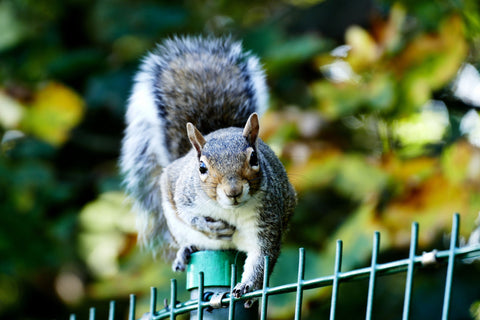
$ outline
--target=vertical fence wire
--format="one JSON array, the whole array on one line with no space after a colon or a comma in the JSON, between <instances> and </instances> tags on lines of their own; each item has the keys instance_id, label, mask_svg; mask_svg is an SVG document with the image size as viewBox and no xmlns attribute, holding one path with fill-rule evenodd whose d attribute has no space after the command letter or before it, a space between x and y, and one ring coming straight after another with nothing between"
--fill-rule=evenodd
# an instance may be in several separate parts
<instances>
[{"instance_id":1,"label":"vertical fence wire","mask_svg":"<svg viewBox=\"0 0 480 320\"><path fill-rule=\"evenodd\" d=\"M131 294L130 296L129 305L129 311L128 320L135 320L136 304L136 298L135 294Z\"/></svg>"},{"instance_id":2,"label":"vertical fence wire","mask_svg":"<svg viewBox=\"0 0 480 320\"><path fill-rule=\"evenodd\" d=\"M447 320L448 318L450 304L451 290L452 286L454 265L455 259L456 249L459 227L459 215L457 212L453 217L452 225L452 229L450 243L449 254L447 270L447 274L445 282L445 289L443 305L442 316L442 320Z\"/></svg>"},{"instance_id":3,"label":"vertical fence wire","mask_svg":"<svg viewBox=\"0 0 480 320\"><path fill-rule=\"evenodd\" d=\"M234 319L235 307L233 292L233 290L236 284L236 266L237 265L233 264L231 266L231 274L230 293L229 313L228 318L229 320L233 320Z\"/></svg>"},{"instance_id":4,"label":"vertical fence wire","mask_svg":"<svg viewBox=\"0 0 480 320\"><path fill-rule=\"evenodd\" d=\"M408 266L406 278L405 290L404 303L403 309L402 320L408 320L410 312L410 305L412 292L413 278L413 274L415 263L415 257L417 249L418 239L418 223L414 222L411 228L411 235L409 255Z\"/></svg>"},{"instance_id":5,"label":"vertical fence wire","mask_svg":"<svg viewBox=\"0 0 480 320\"><path fill-rule=\"evenodd\" d=\"M170 315L170 319L172 320L176 318L176 314L175 310L177 298L177 286L176 279L171 279L171 298Z\"/></svg>"},{"instance_id":6,"label":"vertical fence wire","mask_svg":"<svg viewBox=\"0 0 480 320\"><path fill-rule=\"evenodd\" d=\"M264 274L262 296L261 316L260 319L262 320L266 320L268 301L268 297L267 292L268 294L269 278L269 257L265 255L264 266Z\"/></svg>"},{"instance_id":7,"label":"vertical fence wire","mask_svg":"<svg viewBox=\"0 0 480 320\"><path fill-rule=\"evenodd\" d=\"M95 307L94 309L93 307L89 309L89 320L95 320Z\"/></svg>"},{"instance_id":8,"label":"vertical fence wire","mask_svg":"<svg viewBox=\"0 0 480 320\"><path fill-rule=\"evenodd\" d=\"M372 315L373 303L374 293L375 289L377 261L379 246L380 238L380 234L377 230L374 234L373 239L372 257L371 262L371 269L370 273L368 293L367 302L366 316L366 320L371 320Z\"/></svg>"},{"instance_id":9,"label":"vertical fence wire","mask_svg":"<svg viewBox=\"0 0 480 320\"><path fill-rule=\"evenodd\" d=\"M447 320L449 315L455 262L456 256L462 252L458 247L459 225L459 215L457 212L453 217L449 249L441 252L443 259L448 257L444 296L442 308L442 320ZM419 224L414 222L411 227L411 237L409 253L409 258L398 262L396 268L402 263L406 271L406 276L402 320L408 320L410 316L413 282L413 274L419 258L416 254L418 245ZM177 307L177 284L175 279L171 279L171 303L164 311L165 316L175 320L177 313L184 313L185 306L192 310L193 305L197 303L193 310L197 309L198 319L203 320L203 312L206 308L204 298L204 274L199 272L199 288L198 301L188 302ZM366 269L365 275L369 275L369 280L366 313L366 320L370 320L372 317L377 273L386 271L384 264L377 264L380 245L380 232L375 232L373 236L372 254L370 268ZM336 249L334 273L327 278L331 281L332 291L331 295L330 320L334 320L337 308L338 295L340 282L352 278L354 273L349 272L341 273L343 243L339 239L336 244ZM298 274L297 283L291 284L291 292L296 291L295 320L301 319L301 315L304 290L312 287L311 281L305 281L305 250L300 247L299 252ZM266 320L269 294L277 294L282 292L276 288L269 288L269 257L265 256L263 287L261 293L261 305L260 320ZM232 293L236 282L236 266L232 264L232 269L229 302L229 314L228 319L233 320L235 316L235 299ZM156 315L157 295L157 288L151 287L150 314L151 319L164 318L161 314ZM128 320L135 320L136 296L132 293L130 296ZM110 301L108 320L114 320L116 307L115 302ZM89 320L95 320L96 314L96 308L89 308ZM76 314L71 314L68 320L76 320Z\"/></svg>"},{"instance_id":10,"label":"vertical fence wire","mask_svg":"<svg viewBox=\"0 0 480 320\"><path fill-rule=\"evenodd\" d=\"M341 271L342 255L343 246L341 240L337 240L336 247L336 251L334 271L332 287L331 304L330 311L330 315L329 319L334 320L335 318L336 308L338 295L339 283L339 279Z\"/></svg>"},{"instance_id":11,"label":"vertical fence wire","mask_svg":"<svg viewBox=\"0 0 480 320\"><path fill-rule=\"evenodd\" d=\"M202 320L203 318L203 305L202 305L204 293L204 272L199 272L199 280L198 293L198 297L197 304L198 302L197 311L197 318L198 320Z\"/></svg>"},{"instance_id":12,"label":"vertical fence wire","mask_svg":"<svg viewBox=\"0 0 480 320\"><path fill-rule=\"evenodd\" d=\"M154 317L156 311L157 295L157 288L155 287L151 287L150 304L150 313L151 317Z\"/></svg>"},{"instance_id":13,"label":"vertical fence wire","mask_svg":"<svg viewBox=\"0 0 480 320\"><path fill-rule=\"evenodd\" d=\"M114 320L115 318L115 301L110 301L109 310L108 320Z\"/></svg>"},{"instance_id":14,"label":"vertical fence wire","mask_svg":"<svg viewBox=\"0 0 480 320\"><path fill-rule=\"evenodd\" d=\"M296 298L295 311L295 315L294 319L296 320L300 320L301 318L301 314L303 295L303 287L305 268L305 252L304 248L300 248L299 251L299 259L298 270L297 287Z\"/></svg>"}]
</instances>

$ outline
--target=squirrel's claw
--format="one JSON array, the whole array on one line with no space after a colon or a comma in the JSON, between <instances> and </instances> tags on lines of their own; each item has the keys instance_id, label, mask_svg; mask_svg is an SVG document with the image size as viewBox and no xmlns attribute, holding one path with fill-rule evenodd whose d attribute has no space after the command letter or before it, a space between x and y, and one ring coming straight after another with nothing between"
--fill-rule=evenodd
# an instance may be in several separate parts
<instances>
[{"instance_id":1,"label":"squirrel's claw","mask_svg":"<svg viewBox=\"0 0 480 320\"><path fill-rule=\"evenodd\" d=\"M248 309L249 308L251 308L253 304L258 300L256 299L249 299L245 301L244 306L244 307Z\"/></svg>"},{"instance_id":2,"label":"squirrel's claw","mask_svg":"<svg viewBox=\"0 0 480 320\"><path fill-rule=\"evenodd\" d=\"M253 285L248 283L239 283L233 288L232 293L235 298L239 298L243 295L253 290ZM247 299L249 300L245 300L244 305L245 308L249 308L253 305L256 300L254 299Z\"/></svg>"},{"instance_id":3,"label":"squirrel's claw","mask_svg":"<svg viewBox=\"0 0 480 320\"><path fill-rule=\"evenodd\" d=\"M250 292L251 287L249 284L245 283L238 283L234 288L232 292L232 293L235 298L239 298L246 293Z\"/></svg>"},{"instance_id":4,"label":"squirrel's claw","mask_svg":"<svg viewBox=\"0 0 480 320\"><path fill-rule=\"evenodd\" d=\"M183 247L179 249L177 253L176 258L173 263L172 266L173 271L177 272L181 272L185 271L187 263L188 264L189 263L191 254L199 250L198 249L197 247L193 245L189 245Z\"/></svg>"}]
</instances>

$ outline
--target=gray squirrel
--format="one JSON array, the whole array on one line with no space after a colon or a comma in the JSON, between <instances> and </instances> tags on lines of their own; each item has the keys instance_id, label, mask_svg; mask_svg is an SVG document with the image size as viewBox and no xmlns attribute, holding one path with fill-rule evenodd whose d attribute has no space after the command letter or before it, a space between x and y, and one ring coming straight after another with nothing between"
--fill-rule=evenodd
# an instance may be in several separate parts
<instances>
[{"instance_id":1,"label":"gray squirrel","mask_svg":"<svg viewBox=\"0 0 480 320\"><path fill-rule=\"evenodd\" d=\"M296 205L296 194L281 163L272 150L260 139L258 114L262 114L267 106L268 95L264 72L256 56L242 50L241 44L229 38L210 37L176 37L163 41L155 51L146 56L137 74L126 112L126 128L122 146L120 164L127 192L135 201L135 209L139 214L139 238L154 249L166 244L178 250L172 266L175 271L184 271L192 253L198 250L212 250L235 249L247 253L241 280L232 292L236 298L263 285L264 256L269 256L271 271L280 253L281 240Z\"/></svg>"}]
</instances>

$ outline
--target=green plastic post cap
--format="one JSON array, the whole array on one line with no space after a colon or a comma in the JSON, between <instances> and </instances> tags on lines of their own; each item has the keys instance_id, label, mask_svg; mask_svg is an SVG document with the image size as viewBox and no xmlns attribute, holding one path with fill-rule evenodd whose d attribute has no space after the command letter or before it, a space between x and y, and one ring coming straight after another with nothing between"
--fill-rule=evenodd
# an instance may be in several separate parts
<instances>
[{"instance_id":1,"label":"green plastic post cap","mask_svg":"<svg viewBox=\"0 0 480 320\"><path fill-rule=\"evenodd\" d=\"M199 284L199 273L204 272L204 287L210 286L211 287L223 286L230 287L231 279L231 265L235 263L237 272L236 278L239 282L243 270L243 266L246 256L243 252L232 250L209 250L205 251L199 251L192 254L190 262L187 267L186 282L187 290L198 288Z\"/></svg>"}]
</instances>

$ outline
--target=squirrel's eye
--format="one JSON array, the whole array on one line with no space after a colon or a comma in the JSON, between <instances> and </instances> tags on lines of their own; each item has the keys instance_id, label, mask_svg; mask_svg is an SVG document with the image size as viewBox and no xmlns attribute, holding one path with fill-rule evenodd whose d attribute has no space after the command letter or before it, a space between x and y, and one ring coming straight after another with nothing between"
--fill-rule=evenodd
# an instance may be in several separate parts
<instances>
[{"instance_id":1,"label":"squirrel's eye","mask_svg":"<svg viewBox=\"0 0 480 320\"><path fill-rule=\"evenodd\" d=\"M254 149L250 155L249 163L251 167L254 167L258 166L258 158L256 153Z\"/></svg>"},{"instance_id":2,"label":"squirrel's eye","mask_svg":"<svg viewBox=\"0 0 480 320\"><path fill-rule=\"evenodd\" d=\"M207 167L203 161L200 161L199 170L201 174L205 174L208 170Z\"/></svg>"}]
</instances>

